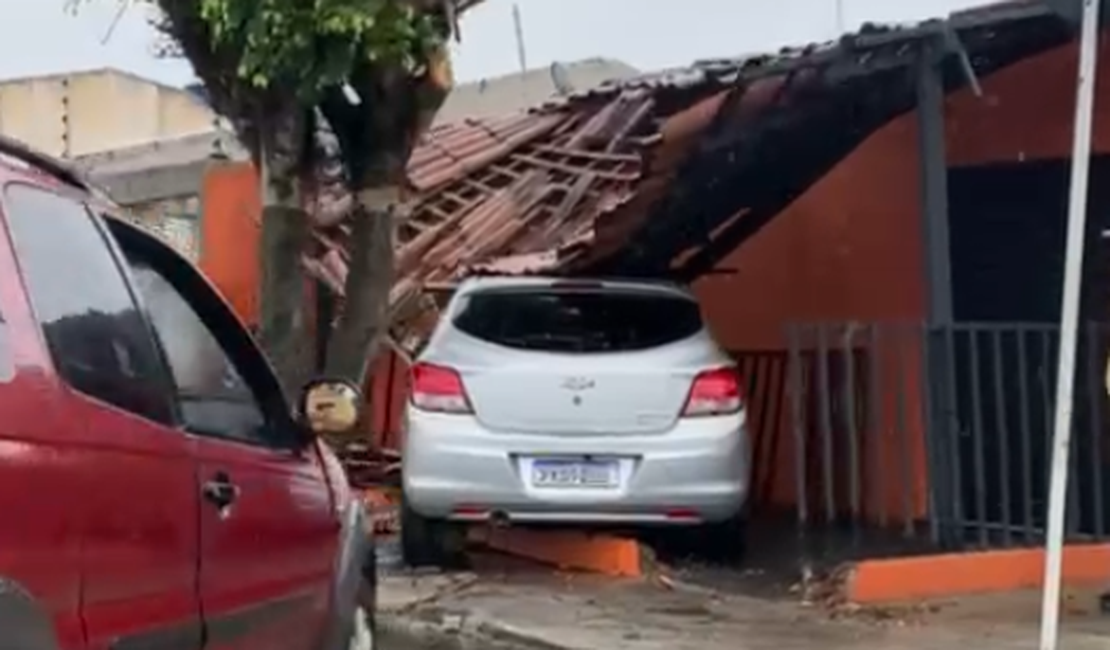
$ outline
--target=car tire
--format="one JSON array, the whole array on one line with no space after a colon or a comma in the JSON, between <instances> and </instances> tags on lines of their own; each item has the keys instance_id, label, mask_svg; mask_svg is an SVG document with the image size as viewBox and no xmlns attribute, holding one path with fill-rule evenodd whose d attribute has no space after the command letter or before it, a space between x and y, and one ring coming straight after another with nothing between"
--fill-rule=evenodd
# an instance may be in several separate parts
<instances>
[{"instance_id":1,"label":"car tire","mask_svg":"<svg viewBox=\"0 0 1110 650\"><path fill-rule=\"evenodd\" d=\"M712 561L733 564L737 564L743 561L747 553L748 533L748 520L745 512L741 512L726 520L701 526L698 535L704 551Z\"/></svg>"},{"instance_id":2,"label":"car tire","mask_svg":"<svg viewBox=\"0 0 1110 650\"><path fill-rule=\"evenodd\" d=\"M464 569L467 565L465 544L466 530L465 526L446 521L427 518L414 511L402 498L400 530L402 559L406 565L413 568L426 567L438 567L448 569Z\"/></svg>"}]
</instances>

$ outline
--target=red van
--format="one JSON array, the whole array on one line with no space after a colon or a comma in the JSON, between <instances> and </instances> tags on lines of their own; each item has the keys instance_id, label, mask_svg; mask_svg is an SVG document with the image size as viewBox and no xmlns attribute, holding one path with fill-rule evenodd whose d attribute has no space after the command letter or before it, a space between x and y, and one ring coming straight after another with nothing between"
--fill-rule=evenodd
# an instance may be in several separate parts
<instances>
[{"instance_id":1,"label":"red van","mask_svg":"<svg viewBox=\"0 0 1110 650\"><path fill-rule=\"evenodd\" d=\"M302 417L291 410L266 359L226 303L191 264L158 239L112 215L116 209L67 166L9 140L0 140L0 510L6 522L0 529L0 646L7 650L195 650L199 649L324 650L371 647L373 625L373 551L361 504L353 498L340 464Z\"/></svg>"}]
</instances>

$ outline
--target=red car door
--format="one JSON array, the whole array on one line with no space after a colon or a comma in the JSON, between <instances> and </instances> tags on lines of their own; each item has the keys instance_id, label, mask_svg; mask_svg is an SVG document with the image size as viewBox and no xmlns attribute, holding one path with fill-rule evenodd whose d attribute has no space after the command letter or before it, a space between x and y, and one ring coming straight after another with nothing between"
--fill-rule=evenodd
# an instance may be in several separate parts
<instances>
[{"instance_id":1,"label":"red car door","mask_svg":"<svg viewBox=\"0 0 1110 650\"><path fill-rule=\"evenodd\" d=\"M244 328L210 286L185 262L152 249L130 255L131 272L168 358L175 379L182 416L189 431L197 436L198 475L202 485L199 594L210 648L307 650L315 646L327 618L334 558L338 548L339 522L316 445L294 427L276 379Z\"/></svg>"},{"instance_id":2,"label":"red car door","mask_svg":"<svg viewBox=\"0 0 1110 650\"><path fill-rule=\"evenodd\" d=\"M49 393L26 394L19 404L1 401L5 424L16 424L48 445L17 459L16 447L7 446L0 474L5 480L17 478L19 465L37 467L21 484L0 482L4 513L19 525L6 528L29 531L17 551L27 565L64 570L79 587L83 629L65 611L64 591L51 603L60 646L68 650L86 646L94 650L147 647L198 648L202 640L196 579L199 498L192 441L176 429L170 378L151 332L140 313L103 225L77 200L32 185L10 184L2 190L6 221L29 302L53 362ZM43 394L56 395L52 408L32 418L26 409L44 408ZM33 533L54 530L54 540ZM13 551L2 534L4 554ZM11 643L7 627L0 636Z\"/></svg>"},{"instance_id":3,"label":"red car door","mask_svg":"<svg viewBox=\"0 0 1110 650\"><path fill-rule=\"evenodd\" d=\"M229 483L239 492L238 498L224 509L213 502L201 516L202 538L201 597L211 638L217 647L304 650L314 648L328 616L330 583L339 530L336 517L330 516L330 498L318 465L311 456L300 457L285 452L255 449L232 442L205 439L199 448L200 474L216 484Z\"/></svg>"}]
</instances>

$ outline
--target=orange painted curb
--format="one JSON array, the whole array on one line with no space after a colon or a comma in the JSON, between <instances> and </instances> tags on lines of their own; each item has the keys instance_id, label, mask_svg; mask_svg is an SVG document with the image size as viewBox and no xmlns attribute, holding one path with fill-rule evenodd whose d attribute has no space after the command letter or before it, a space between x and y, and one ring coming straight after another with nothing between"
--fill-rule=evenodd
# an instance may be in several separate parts
<instances>
[{"instance_id":1,"label":"orange painted curb","mask_svg":"<svg viewBox=\"0 0 1110 650\"><path fill-rule=\"evenodd\" d=\"M509 528L477 527L471 531L471 539L492 549L568 569L587 571L617 577L639 577L643 575L639 544L634 540L605 535L592 535L584 532L547 530L543 531Z\"/></svg>"},{"instance_id":2,"label":"orange painted curb","mask_svg":"<svg viewBox=\"0 0 1110 650\"><path fill-rule=\"evenodd\" d=\"M845 595L849 601L862 604L932 598L968 594L1010 591L1042 586L1045 554L1043 548L979 552L863 561L857 564L848 579ZM1110 544L1072 545L1065 547L1063 561L1063 581L1070 585L1104 584L1110 582Z\"/></svg>"}]
</instances>

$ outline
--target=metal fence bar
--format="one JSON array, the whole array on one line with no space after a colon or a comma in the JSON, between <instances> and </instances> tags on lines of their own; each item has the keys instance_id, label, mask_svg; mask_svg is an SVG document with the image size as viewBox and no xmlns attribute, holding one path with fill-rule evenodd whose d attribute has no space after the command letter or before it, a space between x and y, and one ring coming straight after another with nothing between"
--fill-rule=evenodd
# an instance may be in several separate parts
<instances>
[{"instance_id":1,"label":"metal fence bar","mask_svg":"<svg viewBox=\"0 0 1110 650\"><path fill-rule=\"evenodd\" d=\"M1002 339L1003 330L997 328L991 333L992 345L996 435L999 442L999 460L1001 496L1001 519L1003 526L1003 543L1009 546L1012 542L1011 500L1010 495L1010 466L1011 460L1005 398L1004 382L1005 382Z\"/></svg>"},{"instance_id":2,"label":"metal fence bar","mask_svg":"<svg viewBox=\"0 0 1110 650\"><path fill-rule=\"evenodd\" d=\"M1041 346L1040 368L1038 374L1038 378L1041 389L1041 396L1043 427L1041 434L1041 447L1042 451L1041 466L1036 469L1042 478L1042 490L1043 510L1047 512L1047 503L1049 464L1052 457L1052 438L1053 424L1052 419L1055 408L1054 374L1055 362L1055 357L1053 353L1052 329L1039 329Z\"/></svg>"},{"instance_id":3,"label":"metal fence bar","mask_svg":"<svg viewBox=\"0 0 1110 650\"><path fill-rule=\"evenodd\" d=\"M938 421L942 421L944 416L937 418L938 398L933 384L936 353L933 344L933 333L926 324L920 331L920 363L919 384L922 388L924 405L923 412L923 420L928 466L927 482L929 486L928 495L928 518L931 541L935 544L941 544L941 522L944 517L940 510L942 504L946 505L950 502L946 490L948 481L943 474L943 464L937 460L943 457L944 442L939 434Z\"/></svg>"},{"instance_id":4,"label":"metal fence bar","mask_svg":"<svg viewBox=\"0 0 1110 650\"><path fill-rule=\"evenodd\" d=\"M871 426L871 434L868 445L871 450L872 466L876 485L886 486L886 462L883 452L885 448L885 438L882 434L885 427L884 420L883 396L881 392L882 381L881 344L882 339L880 326L876 323L870 327L870 348L869 363L870 369L868 383ZM881 494L876 496L878 524L882 529L887 526L889 517L886 499Z\"/></svg>"},{"instance_id":5,"label":"metal fence bar","mask_svg":"<svg viewBox=\"0 0 1110 650\"><path fill-rule=\"evenodd\" d=\"M766 442L764 446L764 464L769 468L776 466L782 441L782 434L783 413L785 406L787 379L787 355L777 355L767 358L766 382L764 393L761 430ZM773 491L774 477L774 469L768 469L764 474L761 490L765 494L769 494Z\"/></svg>"},{"instance_id":6,"label":"metal fence bar","mask_svg":"<svg viewBox=\"0 0 1110 650\"><path fill-rule=\"evenodd\" d=\"M980 362L979 361L979 331L973 328L968 330L969 338L969 359L971 384L972 420L971 430L972 434L976 512L980 545L985 546L989 544L986 494L985 433L983 429Z\"/></svg>"},{"instance_id":7,"label":"metal fence bar","mask_svg":"<svg viewBox=\"0 0 1110 650\"><path fill-rule=\"evenodd\" d=\"M767 482L766 477L772 465L766 462L767 448L770 442L762 393L766 388L760 381L758 375L765 359L762 354L734 351L730 354L735 360L740 381L742 394L745 399L750 446L749 498L753 503L751 510L754 515L763 497L763 487Z\"/></svg>"},{"instance_id":8,"label":"metal fence bar","mask_svg":"<svg viewBox=\"0 0 1110 650\"><path fill-rule=\"evenodd\" d=\"M949 548L969 543L984 547L1039 543L1043 534L1043 510L1048 469L1052 379L1057 329L1045 323L960 323L942 328L920 323L802 323L789 327L785 376L763 362L746 368L754 408L761 412L768 444L779 435L793 436L797 524L802 528L825 523L851 524L853 536L861 540L867 526L896 527L899 532ZM1105 330L1092 323L1086 330L1080 392L1076 395L1077 438L1084 452L1074 454L1069 490L1069 539L1105 540L1110 532L1103 452L1106 397L1101 383ZM774 415L773 395L755 395L773 384L786 389L788 425ZM921 471L926 472L927 503L922 514L915 489ZM915 449L925 442L925 468L918 467Z\"/></svg>"},{"instance_id":9,"label":"metal fence bar","mask_svg":"<svg viewBox=\"0 0 1110 650\"><path fill-rule=\"evenodd\" d=\"M791 420L795 445L795 482L797 494L797 502L796 509L799 528L804 529L809 521L807 486L807 443L805 431L803 400L803 359L801 349L801 333L798 327L790 327L788 331L788 365Z\"/></svg>"},{"instance_id":10,"label":"metal fence bar","mask_svg":"<svg viewBox=\"0 0 1110 650\"><path fill-rule=\"evenodd\" d=\"M1004 527L1002 523L998 522L987 522L983 527L990 532L1002 532ZM1040 536L1044 534L1044 527L1034 526L1032 532Z\"/></svg>"},{"instance_id":11,"label":"metal fence bar","mask_svg":"<svg viewBox=\"0 0 1110 650\"><path fill-rule=\"evenodd\" d=\"M771 363L769 357L762 355L755 356L753 355L747 369L749 390L747 394L752 408L757 409L759 416L757 423L760 441L760 455L756 457L762 461L767 455L771 440L768 434L773 431L769 419L771 415L769 411L769 405L772 394L771 385Z\"/></svg>"},{"instance_id":12,"label":"metal fence bar","mask_svg":"<svg viewBox=\"0 0 1110 650\"><path fill-rule=\"evenodd\" d=\"M823 470L821 483L825 493L825 514L827 523L836 520L834 473L834 453L832 427L832 412L830 395L831 389L829 362L829 348L826 328L818 325L817 336L817 370L819 377L819 426L822 439L823 460L822 465Z\"/></svg>"},{"instance_id":13,"label":"metal fence bar","mask_svg":"<svg viewBox=\"0 0 1110 650\"><path fill-rule=\"evenodd\" d=\"M1030 410L1029 405L1027 329L1019 328L1017 334L1018 393L1020 433L1020 457L1022 473L1023 523L1025 542L1031 544L1035 539L1034 528L1035 524L1033 508L1033 468L1032 455L1033 451Z\"/></svg>"},{"instance_id":14,"label":"metal fence bar","mask_svg":"<svg viewBox=\"0 0 1110 650\"><path fill-rule=\"evenodd\" d=\"M1091 436L1091 450L1090 457L1093 486L1093 533L1098 538L1102 538L1106 534L1103 490L1104 486L1102 473L1103 467L1102 447L1103 425L1102 420L1103 388L1099 373L1101 360L1100 329L1098 323L1090 323L1087 332L1087 369L1089 428Z\"/></svg>"},{"instance_id":15,"label":"metal fence bar","mask_svg":"<svg viewBox=\"0 0 1110 650\"><path fill-rule=\"evenodd\" d=\"M908 425L906 419L907 402L906 397L906 346L905 335L896 329L894 339L896 344L895 351L897 362L895 367L896 379L896 386L897 432L901 474L903 478L902 485L902 498L903 532L907 537L913 535L914 518L911 489L912 463L910 456L910 446L908 438Z\"/></svg>"},{"instance_id":16,"label":"metal fence bar","mask_svg":"<svg viewBox=\"0 0 1110 650\"><path fill-rule=\"evenodd\" d=\"M944 376L938 378L947 393L945 397L948 410L945 414L946 422L942 430L947 437L947 447L951 454L950 462L952 481L953 528L958 532L958 542L962 544L965 533L966 517L963 495L963 451L961 447L961 425L958 414L957 388L956 343L955 329L951 326L943 329L944 338Z\"/></svg>"},{"instance_id":17,"label":"metal fence bar","mask_svg":"<svg viewBox=\"0 0 1110 650\"><path fill-rule=\"evenodd\" d=\"M862 514L860 480L859 445L857 415L858 396L857 392L854 343L855 331L850 324L845 332L843 341L845 398L844 402L846 435L848 440L849 468L849 500L854 528L858 530Z\"/></svg>"},{"instance_id":18,"label":"metal fence bar","mask_svg":"<svg viewBox=\"0 0 1110 650\"><path fill-rule=\"evenodd\" d=\"M1054 410L1054 395L1050 386L1053 382L1050 375L1053 356L1051 352L1051 330L1040 330L1041 351L1040 366L1038 377L1042 395L1041 403L1045 406L1042 413L1043 427L1042 443L1045 461L1045 466L1043 470L1047 471L1047 459L1051 458L1051 448L1052 414Z\"/></svg>"}]
</instances>

